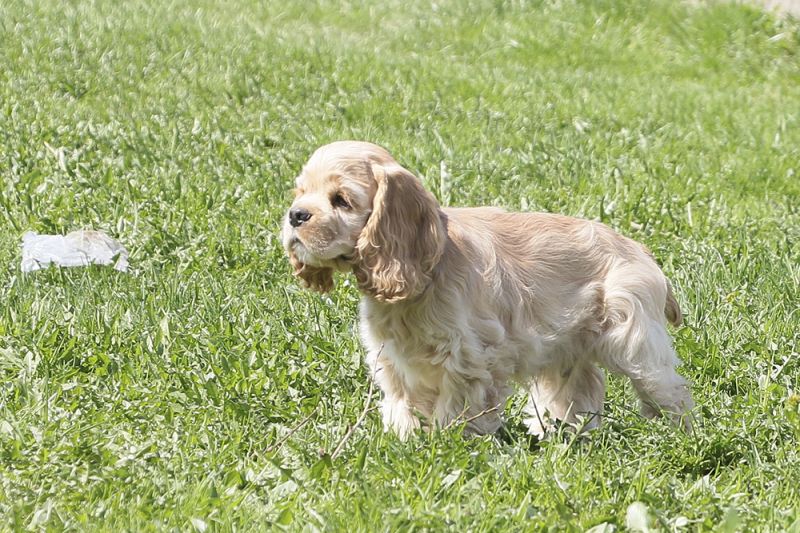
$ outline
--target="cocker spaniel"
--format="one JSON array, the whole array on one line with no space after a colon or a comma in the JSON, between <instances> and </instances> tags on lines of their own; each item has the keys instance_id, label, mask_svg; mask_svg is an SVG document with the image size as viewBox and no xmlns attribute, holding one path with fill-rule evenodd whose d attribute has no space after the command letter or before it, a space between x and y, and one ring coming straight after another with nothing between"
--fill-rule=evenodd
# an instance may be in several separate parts
<instances>
[{"instance_id":1,"label":"cocker spaniel","mask_svg":"<svg viewBox=\"0 0 800 533\"><path fill-rule=\"evenodd\" d=\"M544 213L511 213L495 208L442 208L417 177L397 163L385 149L367 142L342 141L326 145L315 151L296 180L295 198L283 224L282 240L295 273L311 290L330 291L335 271L353 271L362 295L360 327L370 373L383 392L381 407L384 426L404 438L421 424L415 411L440 428L462 420L468 431L481 434L496 431L502 424L501 411L515 381L529 391L526 424L532 434L543 435L558 420L584 430L598 426L603 408L606 381L600 367L629 378L640 398L642 415L649 417L665 414L687 429L693 403L687 381L674 370L679 363L665 323L680 324L681 313L667 279L646 247L597 222Z\"/></svg>"}]
</instances>

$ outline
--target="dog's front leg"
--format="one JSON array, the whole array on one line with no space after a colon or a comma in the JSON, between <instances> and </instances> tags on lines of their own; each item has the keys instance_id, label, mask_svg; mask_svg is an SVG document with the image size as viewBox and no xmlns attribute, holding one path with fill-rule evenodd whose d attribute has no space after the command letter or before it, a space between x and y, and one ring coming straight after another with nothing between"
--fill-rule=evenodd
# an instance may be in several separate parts
<instances>
[{"instance_id":1,"label":"dog's front leg","mask_svg":"<svg viewBox=\"0 0 800 533\"><path fill-rule=\"evenodd\" d=\"M367 358L367 361L372 377L382 392L381 409L384 431L392 430L403 440L407 439L409 434L420 427L420 421L413 413L408 401L404 384L401 377L390 360L380 350L371 351Z\"/></svg>"},{"instance_id":2,"label":"dog's front leg","mask_svg":"<svg viewBox=\"0 0 800 533\"><path fill-rule=\"evenodd\" d=\"M451 370L444 375L434 410L434 417L440 428L446 428L454 424L466 423L466 433L481 434L488 434L496 432L502 425L502 412L504 407L506 394L496 387L490 374L486 371L479 376L467 375Z\"/></svg>"}]
</instances>

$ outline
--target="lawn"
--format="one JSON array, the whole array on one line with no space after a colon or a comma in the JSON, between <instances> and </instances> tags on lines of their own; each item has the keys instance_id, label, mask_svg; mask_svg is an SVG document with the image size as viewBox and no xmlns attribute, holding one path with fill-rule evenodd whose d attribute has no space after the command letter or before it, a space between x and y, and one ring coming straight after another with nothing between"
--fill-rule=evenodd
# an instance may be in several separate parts
<instances>
[{"instance_id":1,"label":"lawn","mask_svg":"<svg viewBox=\"0 0 800 533\"><path fill-rule=\"evenodd\" d=\"M743 5L669 1L479 0L474 2L405 0L366 2L55 1L7 0L0 3L0 518L0 529L180 531L338 530L609 531L646 522L660 530L800 531L800 23ZM292 277L277 236L295 174L317 145L346 137L382 143L447 206L492 205L598 219L651 247L673 282L686 319L673 335L697 401L700 420L693 434L678 433L666 422L640 419L629 383L610 378L604 427L580 439L565 432L539 444L527 437L521 424L522 392L509 400L505 435L464 439L458 426L403 441L383 432L356 332L357 290L345 275L330 296L303 291ZM131 273L98 267L20 273L22 232L61 233L84 228L104 229L130 250Z\"/></svg>"}]
</instances>

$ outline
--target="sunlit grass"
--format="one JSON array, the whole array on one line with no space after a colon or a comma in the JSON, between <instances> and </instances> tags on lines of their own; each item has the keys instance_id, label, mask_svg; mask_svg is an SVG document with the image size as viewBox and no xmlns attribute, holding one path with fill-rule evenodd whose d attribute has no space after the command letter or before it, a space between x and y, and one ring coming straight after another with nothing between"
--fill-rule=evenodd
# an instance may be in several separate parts
<instances>
[{"instance_id":1,"label":"sunlit grass","mask_svg":"<svg viewBox=\"0 0 800 533\"><path fill-rule=\"evenodd\" d=\"M584 530L604 522L623 529L630 504L643 501L653 525L664 529L786 530L800 518L797 393L800 388L800 26L742 5L691 6L677 2L548 1L410 2L25 2L0 3L0 515L9 529L192 530L340 529ZM640 420L628 384L611 378L605 427L582 439L564 435L539 444L528 441L520 424L521 394L509 401L506 437L462 439L457 428L400 442L383 431L375 411L343 442L371 398L355 327L358 292L341 280L329 297L304 292L293 281L276 236L293 177L316 146L343 137L383 143L447 205L500 205L510 209L543 210L600 219L653 249L676 288L687 321L674 335L702 415L694 435L677 434L665 423ZM83 228L103 229L128 247L132 272L128 276L99 267L20 274L22 232L61 233Z\"/></svg>"}]
</instances>

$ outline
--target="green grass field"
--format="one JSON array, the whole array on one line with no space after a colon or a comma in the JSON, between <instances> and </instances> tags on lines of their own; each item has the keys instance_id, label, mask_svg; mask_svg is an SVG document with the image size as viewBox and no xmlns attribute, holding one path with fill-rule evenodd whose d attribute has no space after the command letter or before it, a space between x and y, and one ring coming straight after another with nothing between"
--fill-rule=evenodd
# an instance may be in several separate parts
<instances>
[{"instance_id":1,"label":"green grass field","mask_svg":"<svg viewBox=\"0 0 800 533\"><path fill-rule=\"evenodd\" d=\"M399 0L374 2L7 1L0 3L0 527L12 530L257 531L261 530L468 531L621 531L645 519L660 531L800 531L800 24L741 5L694 6L676 1L479 0L475 2ZM595 218L650 246L673 281L686 318L674 335L702 417L693 435L679 434L665 422L640 419L629 383L610 378L604 427L581 439L564 433L538 445L526 437L521 423L522 393L508 401L506 438L462 438L459 428L417 436L404 443L384 432L375 410L347 435L365 409L374 406L355 328L358 293L343 277L329 297L302 291L292 277L277 236L295 174L318 145L346 137L382 143L447 205L493 205ZM130 275L99 267L20 273L22 232L62 233L83 228L105 229L131 251Z\"/></svg>"}]
</instances>

